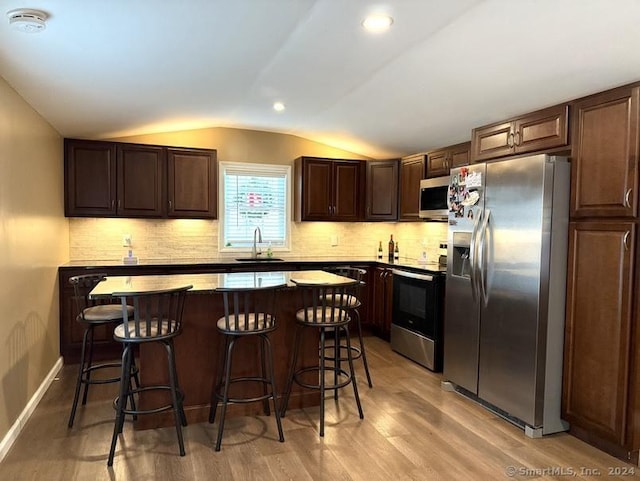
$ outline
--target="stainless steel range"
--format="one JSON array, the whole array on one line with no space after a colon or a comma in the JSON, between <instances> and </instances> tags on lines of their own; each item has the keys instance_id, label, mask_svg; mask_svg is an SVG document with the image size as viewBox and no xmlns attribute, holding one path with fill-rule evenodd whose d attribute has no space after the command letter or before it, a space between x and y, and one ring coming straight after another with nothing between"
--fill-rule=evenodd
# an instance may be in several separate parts
<instances>
[{"instance_id":1,"label":"stainless steel range","mask_svg":"<svg viewBox=\"0 0 640 481\"><path fill-rule=\"evenodd\" d=\"M432 266L436 272L418 272L393 269L393 311L390 340L392 349L422 365L434 371L440 371L442 367L443 342L442 335L442 298L444 290L444 276L438 273L439 265Z\"/></svg>"}]
</instances>

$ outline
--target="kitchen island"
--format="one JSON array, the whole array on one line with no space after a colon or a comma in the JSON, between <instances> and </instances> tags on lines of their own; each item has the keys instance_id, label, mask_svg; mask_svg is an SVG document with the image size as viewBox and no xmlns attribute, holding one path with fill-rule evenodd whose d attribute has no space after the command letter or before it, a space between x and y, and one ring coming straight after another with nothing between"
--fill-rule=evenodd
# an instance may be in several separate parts
<instances>
[{"instance_id":1,"label":"kitchen island","mask_svg":"<svg viewBox=\"0 0 640 481\"><path fill-rule=\"evenodd\" d=\"M199 422L207 419L214 374L218 360L218 334L214 323L222 314L221 295L213 295L219 274L234 273L250 276L258 275L265 276L286 270L291 274L343 265L359 266L368 270L367 288L363 289L361 315L364 326L373 317L368 299L373 299L377 271L381 268L393 267L421 272L442 273L445 268L435 265L418 265L414 259L404 259L395 263L382 262L371 258L288 258L284 261L267 261L241 262L226 258L161 260L144 261L137 265L127 265L114 261L71 262L59 268L60 308L60 347L66 364L78 362L83 327L75 320L76 312L72 286L67 282L70 276L89 273L105 273L108 277L119 276L136 283L145 276L163 276L166 280L173 276L180 276L182 282L194 285L195 289L188 293L184 316L184 332L176 340L176 352L178 356L178 371L182 387L186 392L185 405L189 422ZM286 289L279 293L278 305L279 327L272 335L277 387L283 390L295 328L295 313L302 305L300 293L295 289ZM115 359L120 356L121 346L112 340L112 331L102 325L95 333L97 359ZM307 390L293 391L289 406L293 408L319 404L318 393ZM144 428L173 423L171 416L161 419L154 416L139 417L138 428ZM162 366L149 367L141 366L149 383L161 382L166 369ZM161 360L164 356L159 346L150 346L140 361L148 364L156 357ZM249 367L258 360L255 347L247 343L241 354ZM259 405L234 405L230 413L259 413ZM305 348L306 362L317 356L317 346L311 336Z\"/></svg>"},{"instance_id":2,"label":"kitchen island","mask_svg":"<svg viewBox=\"0 0 640 481\"><path fill-rule=\"evenodd\" d=\"M283 389L288 370L295 326L295 311L300 308L299 293L295 288L297 283L316 283L326 285L335 285L351 283L351 279L326 272L314 271L239 272L211 274L184 274L125 276L110 276L96 286L89 296L94 299L112 299L112 296L136 292L149 292L191 285L185 305L183 319L183 331L175 340L176 361L180 386L185 395L184 408L189 422L201 422L207 420L221 345L220 336L215 326L216 320L224 314L221 295L216 291L220 288L266 286L279 286L276 316L278 327L270 336L273 348L276 385ZM166 384L167 371L162 346L150 343L139 345L138 362L142 386L149 385ZM247 338L237 346L234 356L244 361L234 365L233 376L246 376L259 367L258 346L255 339ZM168 411L138 418L136 428L141 429L172 425L173 419ZM319 404L318 393L294 389L289 404L294 408ZM140 394L140 408L147 409L168 403L165 392L146 392ZM309 336L302 351L302 362L306 365L317 363L317 340ZM260 404L232 405L230 413L255 414L260 413ZM235 394L244 397L255 394L246 385L239 385Z\"/></svg>"}]
</instances>

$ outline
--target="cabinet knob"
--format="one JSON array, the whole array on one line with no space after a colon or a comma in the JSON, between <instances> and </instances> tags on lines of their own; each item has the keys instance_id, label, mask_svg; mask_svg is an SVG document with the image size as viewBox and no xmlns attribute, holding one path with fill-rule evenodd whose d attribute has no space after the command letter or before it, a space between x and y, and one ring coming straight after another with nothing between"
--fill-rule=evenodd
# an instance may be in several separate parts
<instances>
[{"instance_id":1,"label":"cabinet knob","mask_svg":"<svg viewBox=\"0 0 640 481\"><path fill-rule=\"evenodd\" d=\"M517 146L521 145L521 135L519 131L518 130L515 134L515 145Z\"/></svg>"},{"instance_id":2,"label":"cabinet knob","mask_svg":"<svg viewBox=\"0 0 640 481\"><path fill-rule=\"evenodd\" d=\"M508 135L508 139L507 143L510 148L513 148L514 146L514 133L512 132L511 131Z\"/></svg>"}]
</instances>

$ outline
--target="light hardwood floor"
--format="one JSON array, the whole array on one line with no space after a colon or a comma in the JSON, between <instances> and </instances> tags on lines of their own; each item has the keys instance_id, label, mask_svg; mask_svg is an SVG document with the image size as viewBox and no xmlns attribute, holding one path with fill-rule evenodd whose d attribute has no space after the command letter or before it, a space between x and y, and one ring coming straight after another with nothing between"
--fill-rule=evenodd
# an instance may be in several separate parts
<instances>
[{"instance_id":1,"label":"light hardwood floor","mask_svg":"<svg viewBox=\"0 0 640 481\"><path fill-rule=\"evenodd\" d=\"M327 398L327 420L324 440L317 435L318 409L292 410L283 420L286 442L278 442L274 418L265 416L228 418L221 453L214 452L213 447L217 426L206 423L189 425L184 431L187 456L179 457L174 428L143 431L134 431L128 422L119 442L113 469L106 466L114 415L110 404L115 391L115 385L99 386L91 392L87 406L79 408L74 428L67 429L67 418L71 402L76 366L66 366L48 391L11 450L0 465L0 481L36 480L59 481L144 480L351 480L355 481L541 479L623 479L640 478L630 466L564 433L533 440L525 437L521 430L458 394L442 391L439 376L391 351L389 344L375 337L367 337L366 342L374 388L367 388L362 367L358 361L359 384L365 419L359 421L351 388L343 389L339 401Z\"/></svg>"}]
</instances>

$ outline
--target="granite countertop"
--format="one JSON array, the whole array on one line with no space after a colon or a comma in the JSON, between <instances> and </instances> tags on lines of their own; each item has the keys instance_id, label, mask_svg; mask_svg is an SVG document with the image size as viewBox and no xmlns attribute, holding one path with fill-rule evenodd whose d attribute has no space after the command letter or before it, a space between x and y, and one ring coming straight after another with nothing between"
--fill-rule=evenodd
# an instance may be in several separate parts
<instances>
[{"instance_id":1,"label":"granite countertop","mask_svg":"<svg viewBox=\"0 0 640 481\"><path fill-rule=\"evenodd\" d=\"M436 273L446 273L446 266L442 266L435 262L420 263L417 259L404 257L394 262L389 262L385 259L380 260L375 257L355 256L334 257L330 256L322 257L307 257L283 255L277 257L283 261L268 261L262 260L238 261L236 257L225 256L202 258L140 259L137 264L125 264L121 260L78 260L67 262L59 267L65 268L82 267L98 268L103 267L127 267L131 268L142 267L171 267L228 268L236 266L254 267L259 266L287 266L293 264L304 264L320 268L325 265L332 264L351 264L356 265L360 263L377 265L390 268L394 267Z\"/></svg>"},{"instance_id":2,"label":"granite countertop","mask_svg":"<svg viewBox=\"0 0 640 481\"><path fill-rule=\"evenodd\" d=\"M269 287L291 287L301 284L341 285L356 282L352 279L319 270L312 270L308 271L281 271L259 272L242 272L211 274L180 274L125 276L109 276L103 281L97 284L89 295L93 298L107 297L145 292L146 293L191 286L190 291L205 292L212 292L219 289Z\"/></svg>"}]
</instances>

